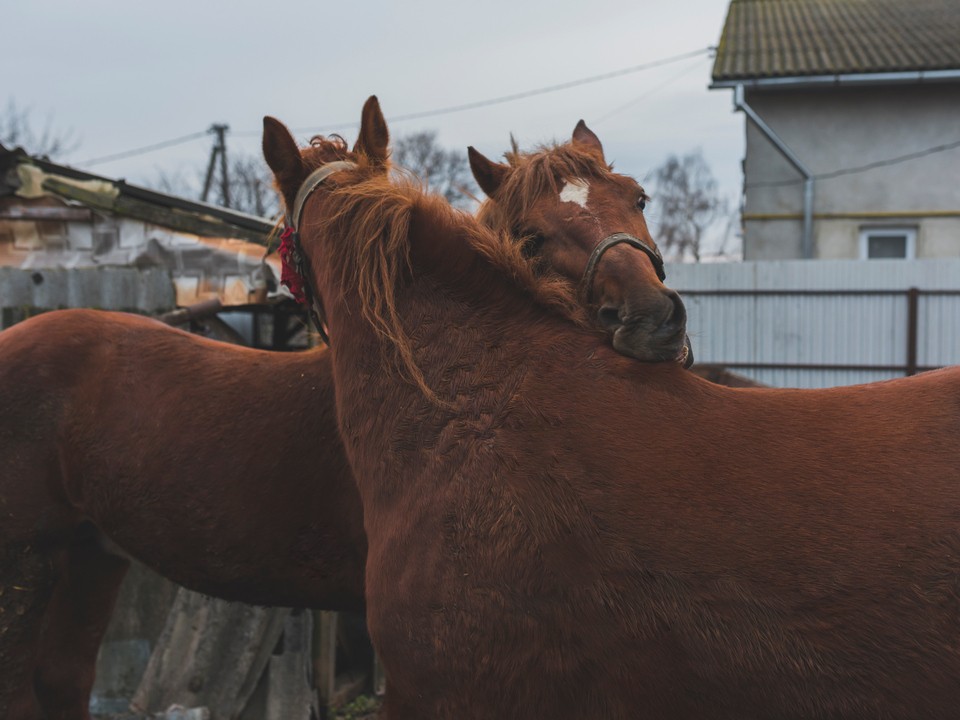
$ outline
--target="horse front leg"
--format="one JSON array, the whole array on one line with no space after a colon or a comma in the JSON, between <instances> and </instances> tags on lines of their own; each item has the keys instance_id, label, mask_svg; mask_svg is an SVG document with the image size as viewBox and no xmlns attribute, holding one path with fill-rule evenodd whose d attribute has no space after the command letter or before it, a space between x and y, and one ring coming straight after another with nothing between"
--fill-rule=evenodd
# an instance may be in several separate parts
<instances>
[{"instance_id":1,"label":"horse front leg","mask_svg":"<svg viewBox=\"0 0 960 720\"><path fill-rule=\"evenodd\" d=\"M59 557L60 571L45 618L34 679L36 691L47 720L90 720L89 706L99 648L108 625L122 581L129 567L129 560L104 552L94 534L82 531Z\"/></svg>"},{"instance_id":2,"label":"horse front leg","mask_svg":"<svg viewBox=\"0 0 960 720\"><path fill-rule=\"evenodd\" d=\"M44 614L54 581L54 573L50 556L32 545L21 542L8 542L0 547L0 718L7 720L41 720L43 715L32 681L37 659Z\"/></svg>"}]
</instances>

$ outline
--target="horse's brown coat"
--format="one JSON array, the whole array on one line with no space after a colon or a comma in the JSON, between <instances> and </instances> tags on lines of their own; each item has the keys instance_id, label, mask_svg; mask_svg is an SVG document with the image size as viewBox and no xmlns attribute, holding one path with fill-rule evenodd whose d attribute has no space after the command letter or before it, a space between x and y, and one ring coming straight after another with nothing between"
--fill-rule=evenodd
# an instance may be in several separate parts
<instances>
[{"instance_id":1,"label":"horse's brown coat","mask_svg":"<svg viewBox=\"0 0 960 720\"><path fill-rule=\"evenodd\" d=\"M861 718L955 718L960 697L960 369L954 368L902 380L820 391L728 389L712 385L674 365L632 363L570 321L537 283L490 260L501 240L414 189L393 186L370 174L360 156L361 169L339 174L307 204L304 242L335 340L332 356L340 429L362 498L368 542L367 601L369 626L388 675L386 718ZM357 295L357 286L389 278L378 303ZM371 217L371 204L384 221L371 251L373 224L344 221ZM267 152L271 168L282 170L291 159Z\"/></svg>"},{"instance_id":2,"label":"horse's brown coat","mask_svg":"<svg viewBox=\"0 0 960 720\"><path fill-rule=\"evenodd\" d=\"M85 718L97 650L128 561L110 554L118 548L186 587L225 598L263 604L362 610L364 602L363 571L366 547L361 509L335 425L329 355L325 349L289 354L250 350L202 339L141 317L75 309L40 316L0 333L0 390L4 411L0 419L0 550L0 717L10 720L41 718L40 701L47 717Z\"/></svg>"}]
</instances>

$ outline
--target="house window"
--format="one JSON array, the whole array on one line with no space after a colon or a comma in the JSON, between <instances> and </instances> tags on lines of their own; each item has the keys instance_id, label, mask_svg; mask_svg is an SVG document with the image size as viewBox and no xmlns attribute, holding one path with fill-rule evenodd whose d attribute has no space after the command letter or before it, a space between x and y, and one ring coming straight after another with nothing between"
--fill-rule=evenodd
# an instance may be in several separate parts
<instances>
[{"instance_id":1,"label":"house window","mask_svg":"<svg viewBox=\"0 0 960 720\"><path fill-rule=\"evenodd\" d=\"M862 228L860 232L860 259L913 259L915 255L916 227L875 227L873 228Z\"/></svg>"}]
</instances>

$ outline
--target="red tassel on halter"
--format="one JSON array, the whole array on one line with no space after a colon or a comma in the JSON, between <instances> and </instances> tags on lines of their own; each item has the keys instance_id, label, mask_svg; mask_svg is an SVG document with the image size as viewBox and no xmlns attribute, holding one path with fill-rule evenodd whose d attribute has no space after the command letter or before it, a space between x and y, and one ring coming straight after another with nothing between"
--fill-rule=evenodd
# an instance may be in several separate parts
<instances>
[{"instance_id":1,"label":"red tassel on halter","mask_svg":"<svg viewBox=\"0 0 960 720\"><path fill-rule=\"evenodd\" d=\"M300 272L298 247L295 238L296 232L291 226L286 226L280 235L280 245L278 250L281 260L281 283L286 286L297 302L301 304L306 304L306 296L304 286L304 280Z\"/></svg>"}]
</instances>

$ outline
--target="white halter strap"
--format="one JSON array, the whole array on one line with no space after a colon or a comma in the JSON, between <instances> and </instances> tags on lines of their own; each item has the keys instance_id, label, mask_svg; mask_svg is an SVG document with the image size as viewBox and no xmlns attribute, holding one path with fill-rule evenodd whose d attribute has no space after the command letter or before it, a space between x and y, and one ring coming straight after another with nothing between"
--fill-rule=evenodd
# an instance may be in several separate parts
<instances>
[{"instance_id":1,"label":"white halter strap","mask_svg":"<svg viewBox=\"0 0 960 720\"><path fill-rule=\"evenodd\" d=\"M286 232L292 233L293 252L291 259L294 272L300 276L305 292L308 312L318 332L325 344L330 344L324 325L322 304L314 291L308 269L308 264L300 242L299 227L304 205L309 196L328 178L338 171L356 168L357 164L349 161L336 161L325 164L311 173L300 186L292 208L285 218Z\"/></svg>"},{"instance_id":2,"label":"white halter strap","mask_svg":"<svg viewBox=\"0 0 960 720\"><path fill-rule=\"evenodd\" d=\"M315 189L333 174L342 170L357 168L357 164L350 161L334 161L321 166L310 174L300 186L291 212L286 218L288 226L298 229L305 202Z\"/></svg>"}]
</instances>

